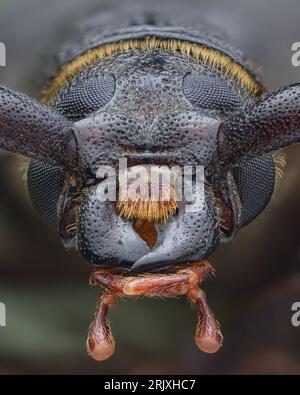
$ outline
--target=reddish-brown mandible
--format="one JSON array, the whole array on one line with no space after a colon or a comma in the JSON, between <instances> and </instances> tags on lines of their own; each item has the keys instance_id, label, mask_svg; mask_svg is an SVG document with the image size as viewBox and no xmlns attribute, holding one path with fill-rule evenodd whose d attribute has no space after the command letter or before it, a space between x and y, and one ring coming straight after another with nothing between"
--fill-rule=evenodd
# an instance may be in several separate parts
<instances>
[{"instance_id":1,"label":"reddish-brown mandible","mask_svg":"<svg viewBox=\"0 0 300 395\"><path fill-rule=\"evenodd\" d=\"M115 342L111 332L107 316L109 309L116 301L118 297L154 296L172 297L186 294L190 301L197 306L198 310L199 319L195 336L195 341L199 349L207 353L215 353L222 345L223 338L221 333L219 324L216 320L207 303L205 295L203 291L199 289L199 286L208 275L213 273L213 269L207 261L202 261L191 266L166 274L160 274L156 273L131 276L116 274L109 270L105 269L97 269L91 274L90 281L91 285L99 285L104 287L104 291L100 297L96 311L95 318L90 327L88 335L87 346L89 354L95 359L99 361L105 360L111 356L115 349Z\"/></svg>"}]
</instances>

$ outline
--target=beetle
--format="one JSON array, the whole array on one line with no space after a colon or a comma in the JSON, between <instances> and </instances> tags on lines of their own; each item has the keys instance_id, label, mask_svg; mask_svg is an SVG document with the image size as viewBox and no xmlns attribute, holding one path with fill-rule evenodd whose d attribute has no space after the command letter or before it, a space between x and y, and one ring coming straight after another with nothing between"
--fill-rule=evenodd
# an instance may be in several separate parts
<instances>
[{"instance_id":1,"label":"beetle","mask_svg":"<svg viewBox=\"0 0 300 395\"><path fill-rule=\"evenodd\" d=\"M199 286L205 278L214 272L207 259L220 243L232 240L238 230L252 221L261 213L270 200L283 166L283 159L276 151L300 140L300 86L296 83L268 94L258 75L241 53L206 29L157 23L153 20L102 31L97 28L97 17L82 32L81 38L61 49L57 70L42 92L42 103L4 87L0 87L0 148L21 154L30 159L27 175L28 188L33 204L41 215L58 228L64 247L76 250L95 267L89 283L104 287L88 337L88 352L97 360L105 360L113 354L115 345L107 318L108 311L118 297L186 295L198 307L199 319L195 337L196 344L203 352L214 353L222 346L222 336L219 325L207 304L206 298ZM204 170L204 201L200 209L191 212L186 209L188 201L178 199L175 182L169 186L170 198L165 201L101 200L97 198L98 188L109 189L116 180L107 175L99 178L98 169L107 166L116 169L119 159L126 159L130 170L143 165L148 173L150 166L201 166ZM150 183L147 179L141 184L147 189ZM165 188L158 180L157 189Z\"/></svg>"}]
</instances>

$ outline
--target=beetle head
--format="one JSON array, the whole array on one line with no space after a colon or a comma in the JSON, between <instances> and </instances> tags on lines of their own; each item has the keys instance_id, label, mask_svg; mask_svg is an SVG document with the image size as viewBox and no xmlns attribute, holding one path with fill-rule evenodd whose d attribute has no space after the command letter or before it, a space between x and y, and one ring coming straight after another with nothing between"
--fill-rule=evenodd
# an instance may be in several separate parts
<instances>
[{"instance_id":1,"label":"beetle head","mask_svg":"<svg viewBox=\"0 0 300 395\"><path fill-rule=\"evenodd\" d=\"M169 265L197 261L209 255L219 242L218 214L215 205L215 197L212 186L205 178L213 164L220 121L215 111L197 111L184 93L183 82L190 70L184 60L155 54L145 54L119 59L115 59L109 81L110 93L104 106L74 123L74 130L81 159L87 171L88 176L84 183L84 191L77 221L77 244L83 256L95 264L129 268L133 270L148 270L164 268ZM173 196L163 201L153 198L153 189L145 200L121 199L113 193L113 201L99 201L96 196L100 188L119 187L120 175L120 160L126 160L129 171L138 166L143 167L150 178L146 181L140 178L139 187L169 190ZM194 175L201 171L202 179L195 183L190 180L190 187L202 202L190 210L185 210L191 201L184 196L179 200L177 196L183 192L177 190L184 179L185 168L192 168ZM158 168L176 168L180 170L172 184L168 186L152 182L150 169ZM71 95L76 96L77 87L71 85L64 91L64 97ZM65 99L57 103L60 110L66 106ZM152 235L151 242L147 239L149 231Z\"/></svg>"},{"instance_id":2,"label":"beetle head","mask_svg":"<svg viewBox=\"0 0 300 395\"><path fill-rule=\"evenodd\" d=\"M201 260L210 255L222 240L230 239L237 229L241 212L240 196L232 171L221 165L218 156L218 134L222 118L229 110L234 111L242 105L243 95L236 88L234 84L213 70L188 62L180 56L173 56L156 53L139 55L121 55L94 65L66 85L52 104L57 110L74 122L73 127L84 177L80 179L72 178L73 183L64 188L63 197L60 202L59 221L62 238L66 246L76 246L87 260L97 265L133 270L144 271L165 269L170 266ZM129 170L141 165L147 169L159 166L181 169L169 189L174 191L174 196L164 202L158 201L150 203L150 194L145 201L121 201L119 196L120 160L126 160ZM99 190L116 189L111 200L99 200ZM192 191L196 201L184 195L183 187ZM192 179L185 180L185 168L192 169ZM141 183L147 188L154 183L147 181ZM161 189L159 182L153 188Z\"/></svg>"},{"instance_id":3,"label":"beetle head","mask_svg":"<svg viewBox=\"0 0 300 395\"><path fill-rule=\"evenodd\" d=\"M161 269L173 265L201 260L212 253L221 240L228 240L233 236L237 228L251 221L266 205L273 191L275 174L271 151L298 140L298 107L299 86L288 87L255 103L235 82L224 75L196 62L188 62L181 55L155 54L123 54L100 62L82 71L64 86L50 104L59 114L53 112L23 96L2 89L0 126L2 147L22 153L34 159L30 164L28 178L29 190L35 205L42 214L58 224L64 244L68 247L77 247L86 259L97 265L144 271ZM116 171L120 159L127 159L129 169L139 166L193 167L195 174L197 166L203 170L201 182L187 181L194 195L203 197L191 211L186 209L192 202L190 197L183 196L182 200L177 199L177 183L182 177L178 176L169 189L176 192L164 207L161 200L151 208L160 212L156 222L154 213L141 209L146 205L123 205L119 202L98 199L99 188L109 189L120 179L119 174L114 178L111 173L98 177L98 169L108 165Z\"/></svg>"}]
</instances>

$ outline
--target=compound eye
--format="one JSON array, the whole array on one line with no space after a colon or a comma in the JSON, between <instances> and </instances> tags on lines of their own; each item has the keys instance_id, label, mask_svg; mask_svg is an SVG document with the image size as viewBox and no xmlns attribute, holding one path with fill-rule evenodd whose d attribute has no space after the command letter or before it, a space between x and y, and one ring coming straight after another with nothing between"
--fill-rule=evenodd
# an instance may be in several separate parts
<instances>
[{"instance_id":1,"label":"compound eye","mask_svg":"<svg viewBox=\"0 0 300 395\"><path fill-rule=\"evenodd\" d=\"M268 153L263 155L241 163L238 167L234 169L233 174L235 179L242 205L242 211L240 221L240 227L247 225L255 219L263 210L269 202L273 193L275 184L275 178L276 172L272 153Z\"/></svg>"},{"instance_id":2,"label":"compound eye","mask_svg":"<svg viewBox=\"0 0 300 395\"><path fill-rule=\"evenodd\" d=\"M231 83L224 80L216 76L201 75L187 74L183 79L183 92L187 99L194 105L199 108L221 111L222 112L236 110L242 103L241 97Z\"/></svg>"},{"instance_id":3,"label":"compound eye","mask_svg":"<svg viewBox=\"0 0 300 395\"><path fill-rule=\"evenodd\" d=\"M59 198L63 188L64 182L64 175L61 168L52 166L45 163L32 160L29 165L27 176L27 184L30 197L34 206L40 215L53 225L58 226L58 216L57 214Z\"/></svg>"},{"instance_id":4,"label":"compound eye","mask_svg":"<svg viewBox=\"0 0 300 395\"><path fill-rule=\"evenodd\" d=\"M106 105L113 98L115 91L115 78L110 75L103 77L96 77L73 84L62 94L62 98L56 106L56 110L64 115L69 119L75 121L82 119L95 112Z\"/></svg>"}]
</instances>

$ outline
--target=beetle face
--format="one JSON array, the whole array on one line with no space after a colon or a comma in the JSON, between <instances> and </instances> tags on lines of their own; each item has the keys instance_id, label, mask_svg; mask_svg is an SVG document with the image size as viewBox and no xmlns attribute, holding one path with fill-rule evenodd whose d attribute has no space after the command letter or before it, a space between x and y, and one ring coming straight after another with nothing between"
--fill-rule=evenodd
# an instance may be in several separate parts
<instances>
[{"instance_id":1,"label":"beetle face","mask_svg":"<svg viewBox=\"0 0 300 395\"><path fill-rule=\"evenodd\" d=\"M79 179L74 178L62 188L60 180L59 217L60 231L64 244L68 247L77 247L85 259L100 266L142 271L161 270L173 265L198 261L210 255L222 239L231 237L237 228L240 214L239 196L232 173L220 165L217 158L217 137L222 116L240 107L245 97L234 85L219 73L195 62L189 62L181 56L153 52L144 54L119 55L85 69L65 86L51 104L58 111L75 122L73 129L77 140L80 159L85 169L84 176ZM113 179L110 173L98 177L99 168L110 166L117 175L120 160L126 159L129 170L137 166L163 166L179 168L181 182L185 167L192 167L194 173L201 170L203 175L200 184L190 181L190 187L196 197L202 197L192 210L186 210L191 202L187 197L173 201L173 209L167 207L171 202L157 202L157 215L150 212L149 204L136 205L118 210L118 201L100 201L97 194L100 188L108 188L116 186L119 180L118 175ZM167 208L160 218L160 205ZM175 195L179 195L178 186L173 185ZM146 238L150 231L151 242Z\"/></svg>"},{"instance_id":2,"label":"beetle face","mask_svg":"<svg viewBox=\"0 0 300 395\"><path fill-rule=\"evenodd\" d=\"M170 265L198 261L209 255L219 245L220 233L220 219L214 186L208 179L212 173L219 173L214 162L217 136L221 115L224 111L224 103L232 108L238 105L241 99L231 86L219 76L196 65L189 65L184 58L156 53L130 56L121 55L85 70L65 87L53 103L54 107L64 115L75 121L74 130L81 160L84 164L86 176L83 180L73 180L74 186L65 186L60 200L59 219L61 236L66 246L76 246L87 260L97 265L145 271L163 269ZM97 172L101 166L110 166L116 170L120 159L126 158L129 168L137 165L179 167L183 172L185 166L204 169L203 185L191 185L195 193L205 197L191 213L186 208L189 202L184 199L176 204L176 209L164 222L148 220L144 217L125 218L116 210L116 202L97 200L97 188L115 182L109 178L97 179ZM145 226L153 235L151 244L145 240ZM142 230L137 230L137 222Z\"/></svg>"}]
</instances>

